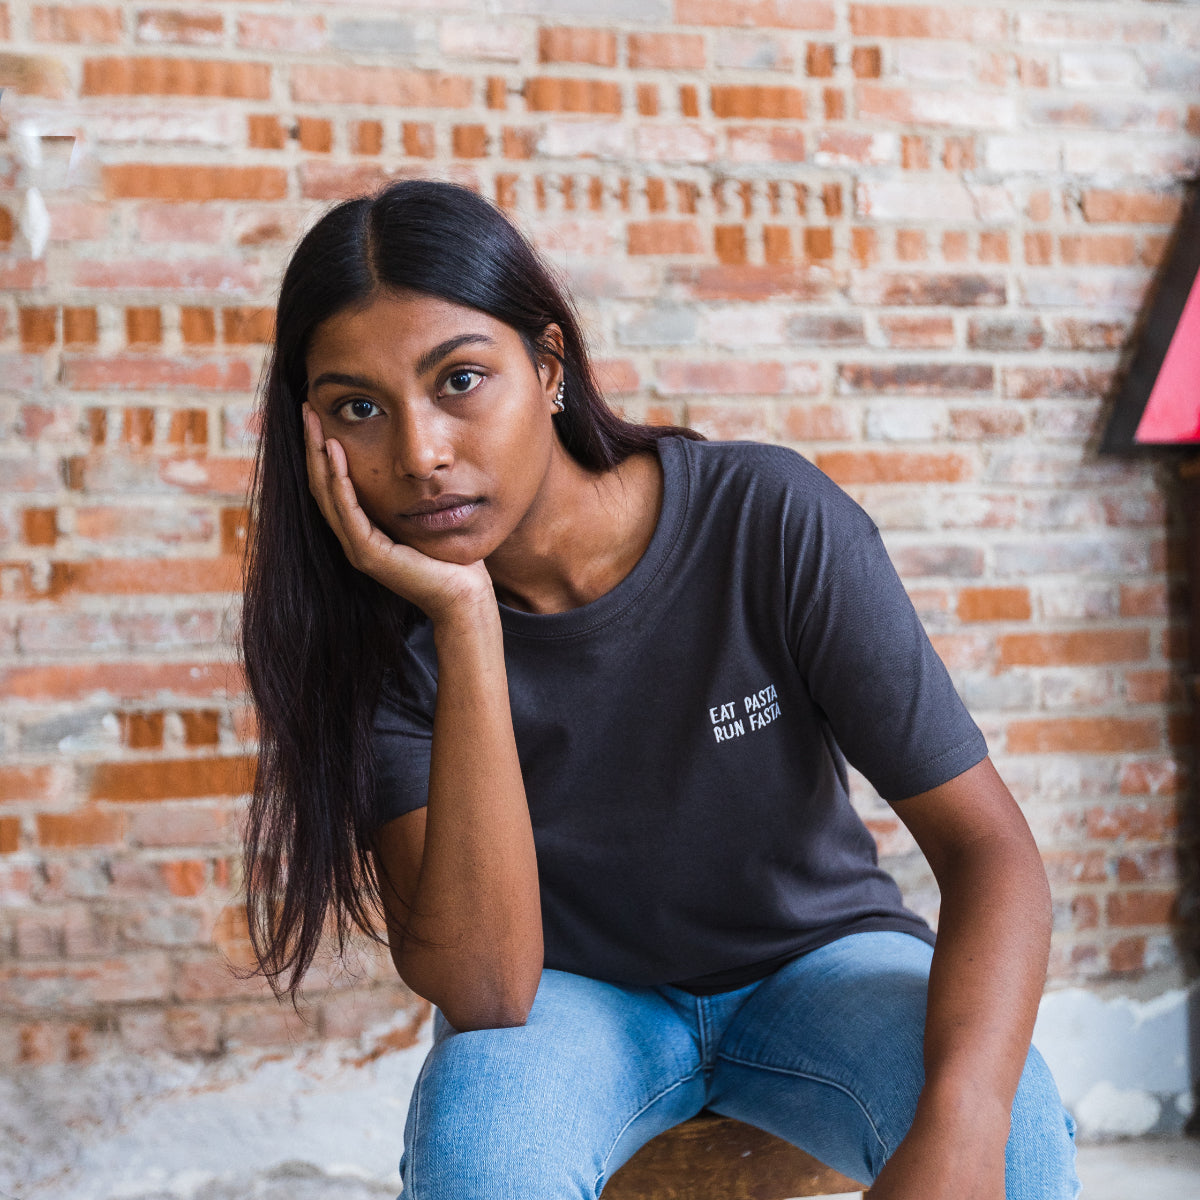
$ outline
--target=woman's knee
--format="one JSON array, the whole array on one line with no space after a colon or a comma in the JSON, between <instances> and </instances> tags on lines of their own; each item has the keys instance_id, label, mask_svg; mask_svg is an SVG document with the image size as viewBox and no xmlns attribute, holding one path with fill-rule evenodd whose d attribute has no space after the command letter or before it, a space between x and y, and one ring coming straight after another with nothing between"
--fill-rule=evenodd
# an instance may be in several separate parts
<instances>
[{"instance_id":1,"label":"woman's knee","mask_svg":"<svg viewBox=\"0 0 1200 1200\"><path fill-rule=\"evenodd\" d=\"M538 1087L535 1056L520 1054L521 1028L445 1035L433 1045L419 1075L409 1104L400 1169L406 1197L412 1200L464 1200L473 1196L499 1200L594 1200L601 1171L597 1155L587 1146L581 1130L566 1119L552 1092Z\"/></svg>"},{"instance_id":2,"label":"woman's knee","mask_svg":"<svg viewBox=\"0 0 1200 1200\"><path fill-rule=\"evenodd\" d=\"M1010 1135L1006 1147L1006 1199L1014 1200L1071 1200L1079 1194L1080 1187L1075 1169L1074 1121L1062 1106L1058 1091L1048 1066L1036 1048L1031 1046L1018 1088L1012 1111Z\"/></svg>"}]
</instances>

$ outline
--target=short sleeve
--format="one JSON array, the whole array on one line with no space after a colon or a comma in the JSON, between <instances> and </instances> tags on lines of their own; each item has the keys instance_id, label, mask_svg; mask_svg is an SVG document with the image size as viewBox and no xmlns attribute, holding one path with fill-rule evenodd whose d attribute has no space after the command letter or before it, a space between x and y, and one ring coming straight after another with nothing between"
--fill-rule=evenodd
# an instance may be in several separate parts
<instances>
[{"instance_id":1,"label":"short sleeve","mask_svg":"<svg viewBox=\"0 0 1200 1200\"><path fill-rule=\"evenodd\" d=\"M934 650L873 524L865 532L860 528L841 546L827 548L822 576L808 603L798 609L798 627L793 634L793 651L815 702L825 715L841 751L890 804L942 784L982 760L987 754L986 741L956 692L945 667Z\"/></svg>"},{"instance_id":2,"label":"short sleeve","mask_svg":"<svg viewBox=\"0 0 1200 1200\"><path fill-rule=\"evenodd\" d=\"M373 719L373 758L377 823L381 825L427 803L434 706L436 699L436 667L422 651L423 639L419 631L403 649L400 670L387 672Z\"/></svg>"}]
</instances>

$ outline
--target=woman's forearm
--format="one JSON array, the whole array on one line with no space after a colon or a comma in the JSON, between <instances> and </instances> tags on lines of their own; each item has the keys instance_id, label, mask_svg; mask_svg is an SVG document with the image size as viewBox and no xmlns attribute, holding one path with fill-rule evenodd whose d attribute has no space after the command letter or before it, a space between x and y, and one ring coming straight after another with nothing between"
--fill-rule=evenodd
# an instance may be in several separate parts
<instances>
[{"instance_id":1,"label":"woman's forearm","mask_svg":"<svg viewBox=\"0 0 1200 1200\"><path fill-rule=\"evenodd\" d=\"M1038 850L1024 818L988 759L955 780L898 805L897 812L912 831L933 868L942 894L937 942L930 973L924 1042L925 1082L910 1132L877 1179L871 1193L887 1200L1004 1200L1004 1156L1012 1105L1027 1055L1047 968L1051 923L1049 887Z\"/></svg>"},{"instance_id":2,"label":"woman's forearm","mask_svg":"<svg viewBox=\"0 0 1200 1200\"><path fill-rule=\"evenodd\" d=\"M932 1099L950 1103L963 1100L982 1110L994 1108L1006 1123L1027 1054L1045 978L1051 930L1050 896L1044 869L1031 836L1026 840L985 840L968 846L942 869L939 879L942 895L937 944L931 969L925 1037L926 1090Z\"/></svg>"},{"instance_id":3,"label":"woman's forearm","mask_svg":"<svg viewBox=\"0 0 1200 1200\"><path fill-rule=\"evenodd\" d=\"M442 620L435 627L439 671L423 855L405 931L393 940L393 957L401 974L414 990L437 1005L456 1030L523 1023L537 988L543 964L542 923L534 840L512 728L499 617L494 604L462 620Z\"/></svg>"}]
</instances>

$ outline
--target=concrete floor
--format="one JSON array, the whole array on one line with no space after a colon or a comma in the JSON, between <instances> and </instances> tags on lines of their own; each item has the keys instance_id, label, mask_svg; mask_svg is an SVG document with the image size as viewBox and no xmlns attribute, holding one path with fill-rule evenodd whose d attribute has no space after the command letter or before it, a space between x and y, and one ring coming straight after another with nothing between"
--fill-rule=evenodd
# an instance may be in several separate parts
<instances>
[{"instance_id":1,"label":"concrete floor","mask_svg":"<svg viewBox=\"0 0 1200 1200\"><path fill-rule=\"evenodd\" d=\"M428 1023L415 1046L386 1053L389 1030L380 1029L354 1045L331 1044L287 1054L247 1053L212 1063L189 1063L171 1059L106 1060L86 1066L41 1069L0 1079L0 1200L393 1200L399 1188L396 1165L409 1093L428 1046ZM1084 1200L1200 1200L1200 1141L1142 1140L1080 1147L1079 1164Z\"/></svg>"}]
</instances>

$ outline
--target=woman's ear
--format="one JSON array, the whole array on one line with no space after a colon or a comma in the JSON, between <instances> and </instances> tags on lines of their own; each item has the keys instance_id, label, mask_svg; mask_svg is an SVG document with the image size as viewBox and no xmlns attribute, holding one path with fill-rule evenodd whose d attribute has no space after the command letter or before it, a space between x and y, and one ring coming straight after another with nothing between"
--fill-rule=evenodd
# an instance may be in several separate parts
<instances>
[{"instance_id":1,"label":"woman's ear","mask_svg":"<svg viewBox=\"0 0 1200 1200\"><path fill-rule=\"evenodd\" d=\"M560 327L554 322L545 327L538 339L538 345L539 351L553 355L561 360L564 348L563 336Z\"/></svg>"}]
</instances>

